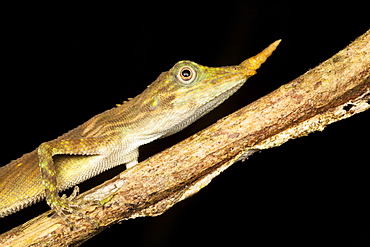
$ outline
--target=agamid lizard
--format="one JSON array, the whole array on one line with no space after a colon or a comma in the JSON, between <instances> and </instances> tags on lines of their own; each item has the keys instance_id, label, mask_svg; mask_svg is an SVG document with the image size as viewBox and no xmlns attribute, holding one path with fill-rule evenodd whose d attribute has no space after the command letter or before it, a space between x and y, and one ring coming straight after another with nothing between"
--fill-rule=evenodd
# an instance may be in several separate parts
<instances>
[{"instance_id":1,"label":"agamid lizard","mask_svg":"<svg viewBox=\"0 0 370 247\"><path fill-rule=\"evenodd\" d=\"M43 143L35 150L0 168L0 218L4 217L24 208L45 198L49 206L61 217L67 221L66 213L78 214L73 201L65 197L60 197L58 193L84 181L106 170L124 163L128 169L137 163L139 147L156 139L171 135L183 129L219 105L241 87L249 77L255 74L257 70L273 52L281 41L277 40L259 54L244 61L239 65L214 68L202 66L190 61L181 61L177 63L169 71L161 73L159 77L144 91L139 95L125 103L95 116L83 124L52 141Z\"/></svg>"}]
</instances>

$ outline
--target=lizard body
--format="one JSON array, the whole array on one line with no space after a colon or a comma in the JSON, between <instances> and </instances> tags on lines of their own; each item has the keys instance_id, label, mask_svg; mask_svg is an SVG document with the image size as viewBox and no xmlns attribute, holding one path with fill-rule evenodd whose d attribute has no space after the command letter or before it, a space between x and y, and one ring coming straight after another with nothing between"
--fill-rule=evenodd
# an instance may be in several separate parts
<instances>
[{"instance_id":1,"label":"lizard body","mask_svg":"<svg viewBox=\"0 0 370 247\"><path fill-rule=\"evenodd\" d=\"M240 65L214 68L202 66L190 61L181 61L175 64L173 68L163 73L141 94L119 106L97 115L78 127L51 141L43 143L36 150L21 157L0 168L0 218L11 214L45 198L52 209L63 218L65 212L74 213L73 202L68 199L59 196L58 192L65 190L117 165L124 164L129 168L137 164L138 152L139 147L156 139L171 135L181 130L216 107L239 89L250 76L254 75L262 63L269 57L279 44L280 40L275 42L257 55L244 61Z\"/></svg>"}]
</instances>

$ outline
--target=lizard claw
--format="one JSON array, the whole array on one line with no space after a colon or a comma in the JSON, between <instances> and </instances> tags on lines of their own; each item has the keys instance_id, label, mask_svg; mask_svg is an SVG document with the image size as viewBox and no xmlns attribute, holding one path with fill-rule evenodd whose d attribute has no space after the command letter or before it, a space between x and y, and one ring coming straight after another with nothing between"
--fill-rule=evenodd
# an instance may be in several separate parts
<instances>
[{"instance_id":1,"label":"lizard claw","mask_svg":"<svg viewBox=\"0 0 370 247\"><path fill-rule=\"evenodd\" d=\"M97 228L99 227L99 224L78 210L84 205L74 202L71 201L75 199L79 192L79 190L78 186L75 186L73 191L71 195L68 197L64 194L63 196L58 198L54 203L49 204L49 205L52 209L59 217L63 219L67 226L72 230L75 228L71 221L68 218L67 214L70 214L75 215L88 221Z\"/></svg>"},{"instance_id":2,"label":"lizard claw","mask_svg":"<svg viewBox=\"0 0 370 247\"><path fill-rule=\"evenodd\" d=\"M74 200L79 193L79 187L77 186L75 186L71 195L70 195L68 198L66 194L63 194L61 198L65 199L69 201L70 201ZM77 205L76 205L77 207L79 206Z\"/></svg>"}]
</instances>

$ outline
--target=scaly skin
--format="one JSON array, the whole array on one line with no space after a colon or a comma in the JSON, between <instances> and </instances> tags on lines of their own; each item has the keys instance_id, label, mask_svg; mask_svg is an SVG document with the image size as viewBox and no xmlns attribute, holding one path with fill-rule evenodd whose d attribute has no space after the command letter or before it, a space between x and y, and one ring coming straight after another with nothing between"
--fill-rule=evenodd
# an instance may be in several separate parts
<instances>
[{"instance_id":1,"label":"scaly skin","mask_svg":"<svg viewBox=\"0 0 370 247\"><path fill-rule=\"evenodd\" d=\"M144 92L122 105L106 111L95 116L83 124L54 140L40 144L38 149L19 158L0 168L0 217L4 217L45 198L52 209L60 216L66 220L65 213L76 213L75 204L69 199L59 196L58 192L67 189L117 165L124 164L129 168L137 164L138 152L138 147L156 139L176 133L184 128L219 105L241 87L248 78L255 74L260 65L269 57L279 44L279 39L257 55L244 61L240 65L214 68L202 66L190 61L181 61L175 64L173 68L161 74Z\"/></svg>"}]
</instances>

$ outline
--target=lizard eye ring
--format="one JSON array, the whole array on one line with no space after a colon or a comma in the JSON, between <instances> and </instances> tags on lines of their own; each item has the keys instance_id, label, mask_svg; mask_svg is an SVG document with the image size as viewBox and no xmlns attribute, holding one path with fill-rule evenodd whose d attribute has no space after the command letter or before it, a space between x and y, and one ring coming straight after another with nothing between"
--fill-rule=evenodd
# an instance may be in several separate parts
<instances>
[{"instance_id":1,"label":"lizard eye ring","mask_svg":"<svg viewBox=\"0 0 370 247\"><path fill-rule=\"evenodd\" d=\"M177 77L183 84L190 84L195 80L196 76L196 71L192 68L188 66L183 66L179 71Z\"/></svg>"}]
</instances>

